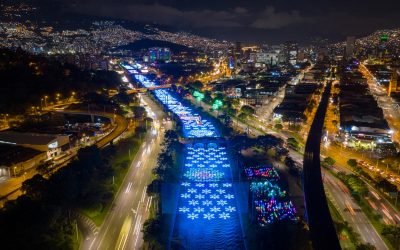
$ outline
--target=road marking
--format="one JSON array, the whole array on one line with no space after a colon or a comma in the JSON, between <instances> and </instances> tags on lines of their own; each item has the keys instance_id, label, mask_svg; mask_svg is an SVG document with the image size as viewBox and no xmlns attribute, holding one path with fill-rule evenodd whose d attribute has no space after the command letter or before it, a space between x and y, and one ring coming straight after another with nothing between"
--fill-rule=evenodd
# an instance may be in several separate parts
<instances>
[{"instance_id":1,"label":"road marking","mask_svg":"<svg viewBox=\"0 0 400 250\"><path fill-rule=\"evenodd\" d=\"M96 239L96 237L95 237L89 247L89 250L91 250L91 248L92 248L94 243Z\"/></svg>"},{"instance_id":2,"label":"road marking","mask_svg":"<svg viewBox=\"0 0 400 250\"><path fill-rule=\"evenodd\" d=\"M152 200L152 196L150 196L149 200L148 198L148 203L147 203L145 211L148 211L150 209Z\"/></svg>"},{"instance_id":3,"label":"road marking","mask_svg":"<svg viewBox=\"0 0 400 250\"><path fill-rule=\"evenodd\" d=\"M117 249L120 249L121 245L123 241L123 239L125 236L125 235L124 233L119 244L118 245Z\"/></svg>"},{"instance_id":4,"label":"road marking","mask_svg":"<svg viewBox=\"0 0 400 250\"><path fill-rule=\"evenodd\" d=\"M125 193L129 193L130 190L132 186L132 182L129 182L129 183L126 189Z\"/></svg>"},{"instance_id":5,"label":"road marking","mask_svg":"<svg viewBox=\"0 0 400 250\"><path fill-rule=\"evenodd\" d=\"M137 166L136 164L136 168L139 168L141 165L141 161L138 161Z\"/></svg>"},{"instance_id":6,"label":"road marking","mask_svg":"<svg viewBox=\"0 0 400 250\"><path fill-rule=\"evenodd\" d=\"M125 246L128 238L128 234L127 233L121 249L125 249Z\"/></svg>"},{"instance_id":7,"label":"road marking","mask_svg":"<svg viewBox=\"0 0 400 250\"><path fill-rule=\"evenodd\" d=\"M145 201L143 200L145 199L147 186L146 185L143 189L142 195L141 198L141 202Z\"/></svg>"}]
</instances>

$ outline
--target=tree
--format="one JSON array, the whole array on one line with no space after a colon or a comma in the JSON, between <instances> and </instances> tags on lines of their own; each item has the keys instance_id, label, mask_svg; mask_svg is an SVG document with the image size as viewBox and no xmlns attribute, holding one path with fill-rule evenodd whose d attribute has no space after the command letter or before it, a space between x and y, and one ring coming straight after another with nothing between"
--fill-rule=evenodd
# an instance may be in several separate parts
<instances>
[{"instance_id":1,"label":"tree","mask_svg":"<svg viewBox=\"0 0 400 250\"><path fill-rule=\"evenodd\" d=\"M238 116L239 119L244 120L248 117L248 115L244 113L240 113Z\"/></svg>"},{"instance_id":2,"label":"tree","mask_svg":"<svg viewBox=\"0 0 400 250\"><path fill-rule=\"evenodd\" d=\"M132 98L125 92L120 92L116 95L115 95L113 99L118 102L122 104L129 105L130 101L131 103Z\"/></svg>"},{"instance_id":3,"label":"tree","mask_svg":"<svg viewBox=\"0 0 400 250\"><path fill-rule=\"evenodd\" d=\"M376 247L373 245L369 243L362 243L356 246L356 250L376 250Z\"/></svg>"},{"instance_id":4,"label":"tree","mask_svg":"<svg viewBox=\"0 0 400 250\"><path fill-rule=\"evenodd\" d=\"M275 126L275 130L276 129L280 130L283 129L283 125L279 123L275 124L274 128Z\"/></svg>"},{"instance_id":5,"label":"tree","mask_svg":"<svg viewBox=\"0 0 400 250\"><path fill-rule=\"evenodd\" d=\"M196 82L192 82L188 84L190 88L200 91L203 89L203 84L199 81L194 81Z\"/></svg>"},{"instance_id":6,"label":"tree","mask_svg":"<svg viewBox=\"0 0 400 250\"><path fill-rule=\"evenodd\" d=\"M30 198L33 200L39 200L43 197L42 196L47 184L47 180L40 175L41 174L37 174L30 179L29 179L23 182L21 188L24 193Z\"/></svg>"},{"instance_id":7,"label":"tree","mask_svg":"<svg viewBox=\"0 0 400 250\"><path fill-rule=\"evenodd\" d=\"M161 249L161 245L159 241L159 240L161 233L161 225L160 220L157 216L156 218L150 218L146 220L143 224L143 230L142 228L143 236L143 240L147 243L151 245L150 249Z\"/></svg>"},{"instance_id":8,"label":"tree","mask_svg":"<svg viewBox=\"0 0 400 250\"><path fill-rule=\"evenodd\" d=\"M241 112L247 115L251 115L255 113L255 111L251 106L245 105L241 107Z\"/></svg>"},{"instance_id":9,"label":"tree","mask_svg":"<svg viewBox=\"0 0 400 250\"><path fill-rule=\"evenodd\" d=\"M326 157L322 162L323 166L328 167L330 167L334 165L336 161L332 158L330 157Z\"/></svg>"},{"instance_id":10,"label":"tree","mask_svg":"<svg viewBox=\"0 0 400 250\"><path fill-rule=\"evenodd\" d=\"M287 144L290 145L288 146L297 150L299 147L299 145L296 139L291 137L287 139Z\"/></svg>"},{"instance_id":11,"label":"tree","mask_svg":"<svg viewBox=\"0 0 400 250\"><path fill-rule=\"evenodd\" d=\"M133 114L134 112L134 117L137 119L143 119L146 115L146 111L144 107L138 106L133 106L132 109Z\"/></svg>"},{"instance_id":12,"label":"tree","mask_svg":"<svg viewBox=\"0 0 400 250\"><path fill-rule=\"evenodd\" d=\"M400 246L400 226L389 225L385 225L382 230L382 235L386 236L389 239L393 246Z\"/></svg>"},{"instance_id":13,"label":"tree","mask_svg":"<svg viewBox=\"0 0 400 250\"><path fill-rule=\"evenodd\" d=\"M350 159L347 161L347 165L348 165L353 168L356 168L357 167L357 163L358 164L356 159Z\"/></svg>"},{"instance_id":14,"label":"tree","mask_svg":"<svg viewBox=\"0 0 400 250\"><path fill-rule=\"evenodd\" d=\"M381 178L377 182L376 186L386 192L397 192L398 190L397 191L397 186L394 184L393 184L386 179Z\"/></svg>"}]
</instances>

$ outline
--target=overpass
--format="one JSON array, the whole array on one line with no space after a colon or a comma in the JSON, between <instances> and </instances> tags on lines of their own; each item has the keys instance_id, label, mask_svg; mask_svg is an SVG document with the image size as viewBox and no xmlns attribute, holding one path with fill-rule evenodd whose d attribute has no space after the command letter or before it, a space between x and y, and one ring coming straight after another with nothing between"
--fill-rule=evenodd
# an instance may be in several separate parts
<instances>
[{"instance_id":1,"label":"overpass","mask_svg":"<svg viewBox=\"0 0 400 250\"><path fill-rule=\"evenodd\" d=\"M171 84L164 84L166 85L162 85L147 87L138 88L127 90L127 94L142 93L147 92L145 91L152 90L161 89L170 88L171 86Z\"/></svg>"},{"instance_id":2,"label":"overpass","mask_svg":"<svg viewBox=\"0 0 400 250\"><path fill-rule=\"evenodd\" d=\"M306 215L308 222L313 249L318 250L334 250L341 249L340 245L327 203L321 174L320 157L320 144L323 126L331 90L332 84L330 80L326 86L309 132L305 148L303 164L303 187L305 199L306 211Z\"/></svg>"},{"instance_id":3,"label":"overpass","mask_svg":"<svg viewBox=\"0 0 400 250\"><path fill-rule=\"evenodd\" d=\"M103 112L90 112L79 110L55 110L54 112L62 113L67 114L86 115L97 116L105 117L109 119L114 123L116 124L116 125L110 133L102 138L96 142L96 145L100 148L102 148L106 146L111 143L117 138L124 132L125 132L128 126L128 122L123 116L115 114Z\"/></svg>"}]
</instances>

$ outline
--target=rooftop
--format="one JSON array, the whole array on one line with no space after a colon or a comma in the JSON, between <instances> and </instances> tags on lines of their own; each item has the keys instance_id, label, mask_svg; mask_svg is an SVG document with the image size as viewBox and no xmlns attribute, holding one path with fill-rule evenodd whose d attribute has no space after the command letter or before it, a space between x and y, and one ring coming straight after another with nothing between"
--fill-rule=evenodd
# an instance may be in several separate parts
<instances>
[{"instance_id":1,"label":"rooftop","mask_svg":"<svg viewBox=\"0 0 400 250\"><path fill-rule=\"evenodd\" d=\"M15 144L20 145L24 144L35 145L46 145L50 143L58 137L58 135L44 134L28 133L24 133L12 131L8 131L4 132L0 132L0 143L11 144Z\"/></svg>"}]
</instances>

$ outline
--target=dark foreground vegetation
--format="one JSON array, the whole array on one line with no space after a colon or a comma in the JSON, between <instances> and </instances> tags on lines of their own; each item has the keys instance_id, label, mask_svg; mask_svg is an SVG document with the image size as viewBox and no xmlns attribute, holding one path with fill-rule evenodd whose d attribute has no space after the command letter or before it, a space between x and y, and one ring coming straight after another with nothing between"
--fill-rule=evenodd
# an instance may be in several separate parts
<instances>
[{"instance_id":1,"label":"dark foreground vegetation","mask_svg":"<svg viewBox=\"0 0 400 250\"><path fill-rule=\"evenodd\" d=\"M0 212L0 221L1 249L76 249L77 245L76 239L75 212L96 211L100 213L108 208L117 190L117 185L113 183L113 176L116 180L121 173L125 173L129 166L128 149L138 148L139 142L137 133L136 136L125 140L101 150L94 146L83 148L78 152L76 159L47 179L37 175L23 183L22 189L24 194L16 200L7 202Z\"/></svg>"}]
</instances>

